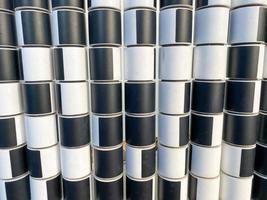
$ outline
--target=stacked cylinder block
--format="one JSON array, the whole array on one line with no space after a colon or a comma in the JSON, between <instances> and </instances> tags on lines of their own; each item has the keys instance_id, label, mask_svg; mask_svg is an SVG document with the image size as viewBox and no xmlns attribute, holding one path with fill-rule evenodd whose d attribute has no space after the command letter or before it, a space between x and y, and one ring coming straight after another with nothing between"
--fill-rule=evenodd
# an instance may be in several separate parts
<instances>
[{"instance_id":1,"label":"stacked cylinder block","mask_svg":"<svg viewBox=\"0 0 267 200\"><path fill-rule=\"evenodd\" d=\"M189 135L191 88L192 69L193 49L192 41L193 19L193 1L176 1L160 0L159 27L159 43L160 47L159 52L159 113L158 122L159 126L158 157L158 200L176 199L187 200L188 175L189 141Z\"/></svg>"},{"instance_id":2,"label":"stacked cylinder block","mask_svg":"<svg viewBox=\"0 0 267 200\"><path fill-rule=\"evenodd\" d=\"M123 182L124 178L123 173L123 127L122 104L122 80L121 59L122 31L121 8L121 0L115 0L108 1L100 0L90 0L88 4L89 40L90 46L89 50L90 66L91 92L92 131L93 160L94 180L94 199L104 200L115 199L122 200L124 195L123 190L124 186Z\"/></svg>"},{"instance_id":3,"label":"stacked cylinder block","mask_svg":"<svg viewBox=\"0 0 267 200\"><path fill-rule=\"evenodd\" d=\"M155 80L156 56L156 41L157 23L156 10L157 6L155 0L148 0L144 1L139 0L135 1L127 0L124 3L124 67L125 71L124 75L125 85L125 127L126 149L126 199L135 199L154 200L155 198L156 148L156 84Z\"/></svg>"},{"instance_id":4,"label":"stacked cylinder block","mask_svg":"<svg viewBox=\"0 0 267 200\"><path fill-rule=\"evenodd\" d=\"M266 31L264 28L266 21L266 8L261 1L232 1L230 16L231 22L229 34L229 44L231 45L229 50L227 76L225 102L224 124L223 137L222 162L221 169L222 173L221 182L221 189L220 198L225 199L233 198L239 200L247 200L251 199L251 191L254 168L254 164L256 148L256 142L259 129L259 113L260 101L261 81L263 72L265 43L266 41Z\"/></svg>"},{"instance_id":5,"label":"stacked cylinder block","mask_svg":"<svg viewBox=\"0 0 267 200\"><path fill-rule=\"evenodd\" d=\"M87 38L86 27L85 3L83 0L69 1L64 1L52 0L52 30L54 62L56 85L56 91L58 111L58 126L60 142L60 148L62 175L64 195L64 199L91 199L91 161L90 138L90 122L88 68Z\"/></svg>"},{"instance_id":6,"label":"stacked cylinder block","mask_svg":"<svg viewBox=\"0 0 267 200\"><path fill-rule=\"evenodd\" d=\"M190 163L189 168L190 170L188 199L207 200L219 199L220 181L221 147L223 130L223 113L225 89L225 83L227 63L227 51L229 15L230 5L230 0L214 1L205 1L197 0L195 7L195 27L194 44L196 45L194 49L193 74L192 92L191 135Z\"/></svg>"},{"instance_id":7,"label":"stacked cylinder block","mask_svg":"<svg viewBox=\"0 0 267 200\"><path fill-rule=\"evenodd\" d=\"M52 53L52 42L50 16L50 6L48 1L27 1L22 0L20 1L14 1L16 21L17 38L19 50L19 59L21 64L23 80L23 90L25 109L25 123L27 143L27 151L28 163L30 174L30 186L31 200L39 199L40 195L44 199L61 199L61 181L60 168L59 151L57 131L56 112L56 105L55 100L53 64Z\"/></svg>"},{"instance_id":8,"label":"stacked cylinder block","mask_svg":"<svg viewBox=\"0 0 267 200\"><path fill-rule=\"evenodd\" d=\"M18 57L16 31L14 5L12 1L6 1L1 1L0 10L0 27L1 31L0 44L0 102L1 106L0 111L0 199L6 200L11 199L16 199L20 198L24 200L29 199L30 197L29 176L27 162L27 155L26 139L24 121L24 112L21 86L20 81L22 77Z\"/></svg>"}]
</instances>

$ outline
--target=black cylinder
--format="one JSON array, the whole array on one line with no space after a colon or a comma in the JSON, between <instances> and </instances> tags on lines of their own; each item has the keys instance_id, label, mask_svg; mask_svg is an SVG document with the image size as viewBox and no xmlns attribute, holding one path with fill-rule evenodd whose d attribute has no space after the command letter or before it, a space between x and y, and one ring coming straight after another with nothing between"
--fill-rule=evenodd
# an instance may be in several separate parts
<instances>
[{"instance_id":1,"label":"black cylinder","mask_svg":"<svg viewBox=\"0 0 267 200\"><path fill-rule=\"evenodd\" d=\"M255 200L263 200L267 199L267 189L266 191L267 185L267 177L262 176L256 173L255 172L253 182L252 195L252 199Z\"/></svg>"},{"instance_id":2,"label":"black cylinder","mask_svg":"<svg viewBox=\"0 0 267 200\"><path fill-rule=\"evenodd\" d=\"M255 167L255 170L256 172L265 176L267 176L267 146L262 146L264 145L257 144L256 149Z\"/></svg>"},{"instance_id":3,"label":"black cylinder","mask_svg":"<svg viewBox=\"0 0 267 200\"><path fill-rule=\"evenodd\" d=\"M31 8L35 8L49 10L49 1L45 0L14 0L14 5L15 9Z\"/></svg>"},{"instance_id":4,"label":"black cylinder","mask_svg":"<svg viewBox=\"0 0 267 200\"><path fill-rule=\"evenodd\" d=\"M84 10L84 4L85 4L84 0L52 0L52 5L53 9L64 8L71 8L80 9Z\"/></svg>"},{"instance_id":5,"label":"black cylinder","mask_svg":"<svg viewBox=\"0 0 267 200\"><path fill-rule=\"evenodd\" d=\"M0 41L0 46L12 46L16 47L17 43L16 33L15 20L14 14L9 13L5 12L0 12L0 36L1 34Z\"/></svg>"},{"instance_id":6,"label":"black cylinder","mask_svg":"<svg viewBox=\"0 0 267 200\"><path fill-rule=\"evenodd\" d=\"M0 81L17 81L21 79L20 75L21 73L18 61L18 53L16 49L0 49Z\"/></svg>"}]
</instances>

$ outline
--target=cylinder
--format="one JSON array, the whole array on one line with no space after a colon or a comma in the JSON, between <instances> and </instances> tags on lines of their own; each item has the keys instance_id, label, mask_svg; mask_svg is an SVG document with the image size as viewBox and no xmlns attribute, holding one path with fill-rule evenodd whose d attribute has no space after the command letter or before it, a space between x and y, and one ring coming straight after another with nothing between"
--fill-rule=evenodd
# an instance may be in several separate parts
<instances>
[{"instance_id":1,"label":"cylinder","mask_svg":"<svg viewBox=\"0 0 267 200\"><path fill-rule=\"evenodd\" d=\"M92 190L91 175L88 176L84 178L72 180L67 179L63 179L63 184L64 198L73 200L75 199L79 200L86 199L90 200L92 195Z\"/></svg>"},{"instance_id":2,"label":"cylinder","mask_svg":"<svg viewBox=\"0 0 267 200\"><path fill-rule=\"evenodd\" d=\"M53 115L39 116L33 116L25 115L25 126L27 142L27 147L35 149L44 148L56 145L58 142L58 138L57 127L58 129L57 122L57 118L56 114L51 114Z\"/></svg>"},{"instance_id":3,"label":"cylinder","mask_svg":"<svg viewBox=\"0 0 267 200\"><path fill-rule=\"evenodd\" d=\"M205 44L227 44L228 35L229 13L229 8L223 7L209 7L211 8L201 9L196 11L195 20L195 43L196 45Z\"/></svg>"},{"instance_id":4,"label":"cylinder","mask_svg":"<svg viewBox=\"0 0 267 200\"><path fill-rule=\"evenodd\" d=\"M52 17L53 43L56 46L65 45L86 46L86 31L85 20L85 16L84 12L80 11L66 9L62 9L60 10L56 10L52 11L52 15L50 16Z\"/></svg>"},{"instance_id":5,"label":"cylinder","mask_svg":"<svg viewBox=\"0 0 267 200\"><path fill-rule=\"evenodd\" d=\"M103 114L107 114L118 113L122 111L122 83L120 82L92 82L91 85L91 100L92 112L94 113Z\"/></svg>"},{"instance_id":6,"label":"cylinder","mask_svg":"<svg viewBox=\"0 0 267 200\"><path fill-rule=\"evenodd\" d=\"M191 134L190 138L193 143L200 145L212 147L220 145L222 141L223 127L223 113L218 114L214 115L205 115L197 113L192 112L191 115Z\"/></svg>"},{"instance_id":7,"label":"cylinder","mask_svg":"<svg viewBox=\"0 0 267 200\"><path fill-rule=\"evenodd\" d=\"M236 1L232 1L231 6L233 8L244 6L248 6L261 5L266 5L267 7L267 2L264 0L245 0L247 1L239 0L234 0Z\"/></svg>"},{"instance_id":8,"label":"cylinder","mask_svg":"<svg viewBox=\"0 0 267 200\"><path fill-rule=\"evenodd\" d=\"M122 143L123 141L123 118L122 114L101 116L93 114L92 117L92 144L97 147L107 147L116 146Z\"/></svg>"},{"instance_id":9,"label":"cylinder","mask_svg":"<svg viewBox=\"0 0 267 200\"><path fill-rule=\"evenodd\" d=\"M26 83L25 81L24 86L24 93L25 109L25 113L28 114L33 115L50 114L55 113L55 103L54 84L51 82L36 82Z\"/></svg>"},{"instance_id":10,"label":"cylinder","mask_svg":"<svg viewBox=\"0 0 267 200\"><path fill-rule=\"evenodd\" d=\"M193 47L191 46L164 46L159 49L159 67L160 65L159 74L159 79L164 80L187 80L191 79L192 75L192 65L193 51Z\"/></svg>"},{"instance_id":11,"label":"cylinder","mask_svg":"<svg viewBox=\"0 0 267 200\"><path fill-rule=\"evenodd\" d=\"M235 145L254 145L256 142L259 130L260 123L258 114L245 115L229 113L230 112L225 112L224 115L224 131L223 138L225 142Z\"/></svg>"},{"instance_id":12,"label":"cylinder","mask_svg":"<svg viewBox=\"0 0 267 200\"><path fill-rule=\"evenodd\" d=\"M21 87L19 83L14 83L1 83L0 86L0 97L1 95L0 101L0 105L2 105L0 108L0 116L4 116L13 115L19 114L23 112L22 100Z\"/></svg>"},{"instance_id":13,"label":"cylinder","mask_svg":"<svg viewBox=\"0 0 267 200\"><path fill-rule=\"evenodd\" d=\"M94 147L93 148L93 152L94 152L93 156L94 160L94 171L95 175L99 178L104 178L106 179L116 177L123 173L123 150L122 145L119 145L119 146L107 149L102 149Z\"/></svg>"},{"instance_id":14,"label":"cylinder","mask_svg":"<svg viewBox=\"0 0 267 200\"><path fill-rule=\"evenodd\" d=\"M0 149L0 179L10 179L18 177L28 172L27 159L27 153L26 146L24 143L23 145L14 147L12 148Z\"/></svg>"},{"instance_id":15,"label":"cylinder","mask_svg":"<svg viewBox=\"0 0 267 200\"><path fill-rule=\"evenodd\" d=\"M221 174L220 193L220 199L226 199L245 200L250 200L251 198L251 192L253 176L244 178L237 178L230 176L227 175L223 173Z\"/></svg>"},{"instance_id":16,"label":"cylinder","mask_svg":"<svg viewBox=\"0 0 267 200\"><path fill-rule=\"evenodd\" d=\"M61 157L61 169L63 178L68 179L78 179L87 176L91 173L91 157L90 159L91 154L90 145L85 145L85 146L74 148L66 148L62 146L60 147Z\"/></svg>"},{"instance_id":17,"label":"cylinder","mask_svg":"<svg viewBox=\"0 0 267 200\"><path fill-rule=\"evenodd\" d=\"M54 55L54 66L55 70L56 80L63 81L84 81L88 79L87 58L87 52L86 48L80 47L73 47L69 46L67 47L56 47L53 49Z\"/></svg>"},{"instance_id":18,"label":"cylinder","mask_svg":"<svg viewBox=\"0 0 267 200\"><path fill-rule=\"evenodd\" d=\"M32 149L28 147L27 155L28 157L28 162L30 174L31 177L39 179L45 179L53 177L59 174L60 172L60 166L59 147L60 146L56 145L54 146L42 149Z\"/></svg>"},{"instance_id":19,"label":"cylinder","mask_svg":"<svg viewBox=\"0 0 267 200\"><path fill-rule=\"evenodd\" d=\"M266 7L254 6L250 6L246 7L243 7L232 10L230 15L231 21L229 36L229 40L230 44L249 43L262 43L266 42L266 33L265 26L266 20L265 22L266 14Z\"/></svg>"},{"instance_id":20,"label":"cylinder","mask_svg":"<svg viewBox=\"0 0 267 200\"><path fill-rule=\"evenodd\" d=\"M191 8L193 5L193 1L191 0L181 0L183 1L179 0L161 0L160 3L160 8L163 9L167 9L171 7L177 7L179 6L184 7L186 6Z\"/></svg>"},{"instance_id":21,"label":"cylinder","mask_svg":"<svg viewBox=\"0 0 267 200\"><path fill-rule=\"evenodd\" d=\"M4 12L0 11L0 29L1 31L0 46L12 47L16 47L17 43L16 33L16 29L15 18L13 13Z\"/></svg>"},{"instance_id":22,"label":"cylinder","mask_svg":"<svg viewBox=\"0 0 267 200\"><path fill-rule=\"evenodd\" d=\"M200 81L194 80L192 84L193 84L192 99L192 103L191 108L193 111L212 114L213 113L222 113L223 111L224 104L225 86L225 82L223 81Z\"/></svg>"},{"instance_id":23,"label":"cylinder","mask_svg":"<svg viewBox=\"0 0 267 200\"><path fill-rule=\"evenodd\" d=\"M200 9L204 8L202 9L209 7L230 7L231 5L231 0L215 0L217 1L209 0L205 1L201 0L196 0L196 9Z\"/></svg>"},{"instance_id":24,"label":"cylinder","mask_svg":"<svg viewBox=\"0 0 267 200\"><path fill-rule=\"evenodd\" d=\"M88 104L89 96L89 86L87 81L83 81L85 82L59 82L56 84L58 101L58 113L64 115L80 115L85 114L89 112L89 102Z\"/></svg>"},{"instance_id":25,"label":"cylinder","mask_svg":"<svg viewBox=\"0 0 267 200\"><path fill-rule=\"evenodd\" d=\"M139 9L127 10L124 13L124 42L126 46L135 45L150 45L152 46L156 44L156 11L154 10L142 8L137 8Z\"/></svg>"},{"instance_id":26,"label":"cylinder","mask_svg":"<svg viewBox=\"0 0 267 200\"><path fill-rule=\"evenodd\" d=\"M261 95L260 106L260 110L264 112L267 112L267 80L262 80ZM266 64L266 68L267 70L267 66ZM267 65L267 62L266 63Z\"/></svg>"},{"instance_id":27,"label":"cylinder","mask_svg":"<svg viewBox=\"0 0 267 200\"><path fill-rule=\"evenodd\" d=\"M170 148L160 145L158 145L158 173L160 176L172 179L179 179L183 177L187 174L188 168L188 157L189 153L187 145L179 148Z\"/></svg>"},{"instance_id":28,"label":"cylinder","mask_svg":"<svg viewBox=\"0 0 267 200\"><path fill-rule=\"evenodd\" d=\"M159 86L159 112L167 114L181 114L188 113L190 110L190 99L191 85L191 81L181 82L160 81Z\"/></svg>"},{"instance_id":29,"label":"cylinder","mask_svg":"<svg viewBox=\"0 0 267 200\"><path fill-rule=\"evenodd\" d=\"M11 116L5 117L0 117L0 133L1 137L0 144L0 148L11 148L17 146L19 146L25 143L26 143L26 139L24 125L24 115L22 114L20 115Z\"/></svg>"},{"instance_id":30,"label":"cylinder","mask_svg":"<svg viewBox=\"0 0 267 200\"><path fill-rule=\"evenodd\" d=\"M260 104L261 82L260 80L256 81L234 80L227 80L226 85L225 110L232 112L241 113L258 113L259 111Z\"/></svg>"},{"instance_id":31,"label":"cylinder","mask_svg":"<svg viewBox=\"0 0 267 200\"><path fill-rule=\"evenodd\" d=\"M125 118L125 126L126 130L125 131L127 144L129 144L135 146L148 146L154 144L156 141L156 135L155 137L156 131L156 116L155 114L145 115L130 115L126 113Z\"/></svg>"},{"instance_id":32,"label":"cylinder","mask_svg":"<svg viewBox=\"0 0 267 200\"><path fill-rule=\"evenodd\" d=\"M259 118L260 118L259 122L259 124L260 122L259 127L258 142L263 144L267 144L267 136L266 132L267 128L267 114L263 113L260 113Z\"/></svg>"},{"instance_id":33,"label":"cylinder","mask_svg":"<svg viewBox=\"0 0 267 200\"><path fill-rule=\"evenodd\" d=\"M49 9L49 5L48 1L38 0L14 0L14 6L16 10L25 9L25 8L38 9L47 10Z\"/></svg>"},{"instance_id":34,"label":"cylinder","mask_svg":"<svg viewBox=\"0 0 267 200\"><path fill-rule=\"evenodd\" d=\"M88 17L89 25L89 41L91 46L101 45L120 46L122 42L121 35L121 14L120 12L113 9L109 9L105 8L106 9L98 9L89 11Z\"/></svg>"},{"instance_id":35,"label":"cylinder","mask_svg":"<svg viewBox=\"0 0 267 200\"><path fill-rule=\"evenodd\" d=\"M178 147L183 146L188 144L189 140L189 121L190 115L188 114L176 116L174 115L169 115L159 114L159 122L158 120L159 126L159 133L158 137L159 139L159 143L165 146L172 147Z\"/></svg>"},{"instance_id":36,"label":"cylinder","mask_svg":"<svg viewBox=\"0 0 267 200\"><path fill-rule=\"evenodd\" d=\"M220 176L218 176L214 178L203 178L195 176L191 174L189 174L189 183L188 195L189 199L193 199L200 200L204 199L207 200L212 200L219 199L220 187Z\"/></svg>"},{"instance_id":37,"label":"cylinder","mask_svg":"<svg viewBox=\"0 0 267 200\"><path fill-rule=\"evenodd\" d=\"M264 65L264 55L265 47L264 45L248 44L246 45L237 45L229 47L228 66L227 77L231 79L261 79L262 77ZM255 67L250 67L253 66Z\"/></svg>"},{"instance_id":38,"label":"cylinder","mask_svg":"<svg viewBox=\"0 0 267 200\"><path fill-rule=\"evenodd\" d=\"M13 81L17 81L23 78L21 76L20 73L20 68L18 59L18 51L15 49L4 48L0 48L0 82Z\"/></svg>"},{"instance_id":39,"label":"cylinder","mask_svg":"<svg viewBox=\"0 0 267 200\"><path fill-rule=\"evenodd\" d=\"M142 7L152 9L156 9L157 6L155 1L151 0L134 0L136 1L129 0L125 0L124 4L124 8L125 10L138 8L138 7Z\"/></svg>"},{"instance_id":40,"label":"cylinder","mask_svg":"<svg viewBox=\"0 0 267 200\"><path fill-rule=\"evenodd\" d=\"M250 146L232 146L226 143L223 143L222 146L221 170L225 173L231 176L239 178L240 177L249 177L253 175L255 158L256 149L256 145Z\"/></svg>"},{"instance_id":41,"label":"cylinder","mask_svg":"<svg viewBox=\"0 0 267 200\"><path fill-rule=\"evenodd\" d=\"M121 55L122 53L120 48L118 47L108 47L104 46L106 47L95 47L89 48L90 68L90 76L91 80L100 81L113 81L117 80L117 81L121 80Z\"/></svg>"},{"instance_id":42,"label":"cylinder","mask_svg":"<svg viewBox=\"0 0 267 200\"><path fill-rule=\"evenodd\" d=\"M52 0L52 8L55 9L64 9L62 8L71 9L75 9L84 10L85 8L85 0L66 0L68 1L64 0Z\"/></svg>"},{"instance_id":43,"label":"cylinder","mask_svg":"<svg viewBox=\"0 0 267 200\"><path fill-rule=\"evenodd\" d=\"M184 44L188 44L192 43L192 22L193 16L192 11L191 9L183 8L169 8L161 11L159 15L160 30L159 31L159 44L163 46L164 45Z\"/></svg>"},{"instance_id":44,"label":"cylinder","mask_svg":"<svg viewBox=\"0 0 267 200\"><path fill-rule=\"evenodd\" d=\"M146 178L152 176L155 172L156 158L156 146L154 145L138 148L128 145L126 145L126 170L127 176L129 176L137 179Z\"/></svg>"},{"instance_id":45,"label":"cylinder","mask_svg":"<svg viewBox=\"0 0 267 200\"><path fill-rule=\"evenodd\" d=\"M110 1L102 0L89 0L88 3L88 7L89 9L104 8L104 7L107 8L111 8L120 10L121 8L121 0L108 0Z\"/></svg>"},{"instance_id":46,"label":"cylinder","mask_svg":"<svg viewBox=\"0 0 267 200\"><path fill-rule=\"evenodd\" d=\"M256 172L262 175L267 177L267 146L263 145L258 143L256 147L256 151L255 166L255 172Z\"/></svg>"},{"instance_id":47,"label":"cylinder","mask_svg":"<svg viewBox=\"0 0 267 200\"><path fill-rule=\"evenodd\" d=\"M193 77L196 79L205 80L224 80L226 77L227 61L228 51L228 47L223 45L219 46L220 45L207 45L205 46L196 46L194 49L194 59L193 63L194 73Z\"/></svg>"},{"instance_id":48,"label":"cylinder","mask_svg":"<svg viewBox=\"0 0 267 200\"><path fill-rule=\"evenodd\" d=\"M39 199L40 197L46 199L52 198L55 199L61 199L62 197L61 180L61 176L59 175L56 176L48 179L36 179L32 177L30 177L30 183L31 199Z\"/></svg>"},{"instance_id":49,"label":"cylinder","mask_svg":"<svg viewBox=\"0 0 267 200\"><path fill-rule=\"evenodd\" d=\"M267 183L267 177L261 175L257 173L254 173L253 185L252 194L252 198L256 200L257 199L266 199L267 197L267 189L266 191Z\"/></svg>"},{"instance_id":50,"label":"cylinder","mask_svg":"<svg viewBox=\"0 0 267 200\"><path fill-rule=\"evenodd\" d=\"M190 152L191 162L189 168L192 174L199 177L212 178L218 177L220 173L221 155L221 146L211 147L206 147L198 146L194 144L191 144L191 154Z\"/></svg>"},{"instance_id":51,"label":"cylinder","mask_svg":"<svg viewBox=\"0 0 267 200\"><path fill-rule=\"evenodd\" d=\"M0 199L2 200L17 199L24 200L28 200L31 198L30 191L29 177L28 173L25 174L19 177L13 179L3 180L0 179Z\"/></svg>"},{"instance_id":52,"label":"cylinder","mask_svg":"<svg viewBox=\"0 0 267 200\"><path fill-rule=\"evenodd\" d=\"M121 175L117 177L112 179L100 179L94 176L94 198L96 199L115 200L113 199L119 200L123 200L123 175Z\"/></svg>"},{"instance_id":53,"label":"cylinder","mask_svg":"<svg viewBox=\"0 0 267 200\"><path fill-rule=\"evenodd\" d=\"M19 56L22 69L23 73L23 77L24 81L52 81L54 76L53 67L52 49L48 47L23 47L19 49Z\"/></svg>"},{"instance_id":54,"label":"cylinder","mask_svg":"<svg viewBox=\"0 0 267 200\"><path fill-rule=\"evenodd\" d=\"M44 11L32 10L23 10L19 11L16 11L15 15L16 17L16 23L17 35L18 45L21 46L50 46L53 44L52 43L49 13Z\"/></svg>"},{"instance_id":55,"label":"cylinder","mask_svg":"<svg viewBox=\"0 0 267 200\"><path fill-rule=\"evenodd\" d=\"M153 47L143 46L137 47L129 47L124 49L124 54L125 78L123 79L130 81L144 81L153 80L155 79L156 59L155 61L156 53L156 49Z\"/></svg>"},{"instance_id":56,"label":"cylinder","mask_svg":"<svg viewBox=\"0 0 267 200\"><path fill-rule=\"evenodd\" d=\"M158 184L157 188L158 194L158 200L170 199L174 199L187 200L188 188L188 176L184 176L183 178L179 179L169 179L158 175Z\"/></svg>"},{"instance_id":57,"label":"cylinder","mask_svg":"<svg viewBox=\"0 0 267 200\"><path fill-rule=\"evenodd\" d=\"M125 111L128 113L133 113L137 114L144 113L150 113L155 112L155 95L156 90L154 81L152 82L153 81L149 82L125 82Z\"/></svg>"},{"instance_id":58,"label":"cylinder","mask_svg":"<svg viewBox=\"0 0 267 200\"><path fill-rule=\"evenodd\" d=\"M61 139L60 141L62 146L71 148L83 146L89 144L90 140L90 119L89 114L85 114L87 115L72 116L74 117L64 116L59 116L58 118L59 134Z\"/></svg>"},{"instance_id":59,"label":"cylinder","mask_svg":"<svg viewBox=\"0 0 267 200\"><path fill-rule=\"evenodd\" d=\"M155 186L156 184L155 175L145 179L135 179L129 176L126 177L126 198L127 200L134 199L151 200L155 200Z\"/></svg>"}]
</instances>

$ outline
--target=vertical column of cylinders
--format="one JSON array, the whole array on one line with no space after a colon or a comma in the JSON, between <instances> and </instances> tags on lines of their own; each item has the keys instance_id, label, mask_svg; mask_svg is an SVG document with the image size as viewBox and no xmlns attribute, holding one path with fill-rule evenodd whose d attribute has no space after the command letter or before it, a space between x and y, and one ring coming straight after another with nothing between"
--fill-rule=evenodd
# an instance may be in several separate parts
<instances>
[{"instance_id":1,"label":"vertical column of cylinders","mask_svg":"<svg viewBox=\"0 0 267 200\"><path fill-rule=\"evenodd\" d=\"M0 102L1 105L0 110L0 199L6 200L11 199L21 199L26 200L30 198L29 178L26 153L26 141L24 121L24 117L23 113L24 111L22 103L22 94L20 82L21 78L18 56L18 50L16 49L17 41L16 36L15 19L13 7L13 1L4 0L6 1L1 1L0 8L0 27L1 31L0 40Z\"/></svg>"},{"instance_id":2,"label":"vertical column of cylinders","mask_svg":"<svg viewBox=\"0 0 267 200\"><path fill-rule=\"evenodd\" d=\"M189 132L189 128L191 89L192 67L193 50L192 41L193 11L193 1L178 1L160 0L160 12L159 17L160 21L159 42L160 46L159 59L159 113L158 122L159 126L158 157L158 200L177 199L186 200L188 195L187 189L188 185Z\"/></svg>"},{"instance_id":3,"label":"vertical column of cylinders","mask_svg":"<svg viewBox=\"0 0 267 200\"><path fill-rule=\"evenodd\" d=\"M89 10L88 16L89 26L89 40L90 46L89 50L90 66L91 92L92 131L93 162L94 184L94 199L104 200L123 199L123 127L122 104L122 90L121 57L121 46L122 42L121 25L121 0L112 0L108 1L102 0L91 0L88 2Z\"/></svg>"},{"instance_id":4,"label":"vertical column of cylinders","mask_svg":"<svg viewBox=\"0 0 267 200\"><path fill-rule=\"evenodd\" d=\"M27 146L28 163L30 174L30 182L31 200L39 199L41 195L43 199L61 199L61 181L60 170L59 151L57 133L55 98L53 78L52 53L52 45L50 21L50 6L48 1L38 0L14 0L16 20L17 37L19 49L19 57L22 68L24 97L25 109L25 119Z\"/></svg>"},{"instance_id":5,"label":"vertical column of cylinders","mask_svg":"<svg viewBox=\"0 0 267 200\"><path fill-rule=\"evenodd\" d=\"M58 112L58 125L60 140L60 148L62 175L63 181L64 199L91 199L91 161L90 138L89 89L87 55L87 45L85 4L84 0L68 1L64 0L60 1L56 0L52 0L52 27L54 61L56 85Z\"/></svg>"},{"instance_id":6,"label":"vertical column of cylinders","mask_svg":"<svg viewBox=\"0 0 267 200\"><path fill-rule=\"evenodd\" d=\"M156 1L152 0L142 1L125 0L124 5L124 43L125 47L124 51L125 87L125 123L126 145L126 199L134 199L155 200L155 183L156 161L155 157L156 149L156 110L155 106L156 84L155 80L156 52L156 34L157 30L156 25Z\"/></svg>"},{"instance_id":7,"label":"vertical column of cylinders","mask_svg":"<svg viewBox=\"0 0 267 200\"><path fill-rule=\"evenodd\" d=\"M220 170L223 126L223 113L225 90L225 85L227 62L227 55L228 49L227 45L228 39L229 11L231 6L229 0L215 1L206 1L196 0L195 23L195 36L194 40L195 46L194 50L193 73L193 88L192 92L191 135L190 169L189 186L189 199L208 200L219 199L220 181Z\"/></svg>"},{"instance_id":8,"label":"vertical column of cylinders","mask_svg":"<svg viewBox=\"0 0 267 200\"><path fill-rule=\"evenodd\" d=\"M265 43L266 41L266 29L267 11L262 1L253 0L255 1L232 1L232 8L230 14L231 24L229 34L229 42L231 45L229 49L226 90L223 137L222 160L221 168L222 172L220 199L227 199L232 198L238 200L247 200L251 199L251 191L254 168L257 135L259 130L259 114L260 100L261 82L263 71Z\"/></svg>"}]
</instances>

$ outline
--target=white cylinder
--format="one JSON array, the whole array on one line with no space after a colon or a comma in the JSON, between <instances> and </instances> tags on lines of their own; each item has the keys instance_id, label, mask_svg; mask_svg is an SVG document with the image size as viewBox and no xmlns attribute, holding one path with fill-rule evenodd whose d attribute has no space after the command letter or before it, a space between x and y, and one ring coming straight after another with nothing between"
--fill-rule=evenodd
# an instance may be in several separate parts
<instances>
[{"instance_id":1,"label":"white cylinder","mask_svg":"<svg viewBox=\"0 0 267 200\"><path fill-rule=\"evenodd\" d=\"M211 8L201 9L196 11L195 20L195 44L212 44L210 43L219 44L227 44L228 34L229 11L229 8L223 7L209 7Z\"/></svg>"},{"instance_id":2,"label":"white cylinder","mask_svg":"<svg viewBox=\"0 0 267 200\"><path fill-rule=\"evenodd\" d=\"M247 1L241 0L233 0L231 3L231 7L233 8L243 6L247 6L262 5L266 5L267 7L267 1L265 0L245 0Z\"/></svg>"},{"instance_id":3,"label":"white cylinder","mask_svg":"<svg viewBox=\"0 0 267 200\"><path fill-rule=\"evenodd\" d=\"M194 73L193 77L196 79L213 80L222 80L226 78L227 60L227 46L211 45L207 46L196 46L194 49L194 63L193 65Z\"/></svg>"},{"instance_id":4,"label":"white cylinder","mask_svg":"<svg viewBox=\"0 0 267 200\"><path fill-rule=\"evenodd\" d=\"M192 75L192 65L193 51L193 47L191 46L171 46L167 47L161 47L159 51L159 78L162 80L187 80L191 79Z\"/></svg>"},{"instance_id":5,"label":"white cylinder","mask_svg":"<svg viewBox=\"0 0 267 200\"><path fill-rule=\"evenodd\" d=\"M90 147L91 146L87 145L79 148L66 148L62 146L61 147L60 149L61 153L61 161L62 175L64 178L71 179L76 179L81 178L87 176L91 173L90 151Z\"/></svg>"},{"instance_id":6,"label":"white cylinder","mask_svg":"<svg viewBox=\"0 0 267 200\"><path fill-rule=\"evenodd\" d=\"M221 146L214 147L208 148L209 147L204 147L193 144L191 144L191 164L190 169L191 173L197 176L205 178L214 178L218 176L219 176L220 172L221 154Z\"/></svg>"},{"instance_id":7,"label":"white cylinder","mask_svg":"<svg viewBox=\"0 0 267 200\"><path fill-rule=\"evenodd\" d=\"M179 148L170 148L160 145L158 145L158 174L164 177L174 179L178 179L183 177L187 174L188 152L188 146L181 147Z\"/></svg>"},{"instance_id":8,"label":"white cylinder","mask_svg":"<svg viewBox=\"0 0 267 200\"><path fill-rule=\"evenodd\" d=\"M61 83L57 83L57 87L58 105L59 113L63 115L78 115L85 114L89 112L89 89L88 82L60 82Z\"/></svg>"},{"instance_id":9,"label":"white cylinder","mask_svg":"<svg viewBox=\"0 0 267 200\"><path fill-rule=\"evenodd\" d=\"M225 200L231 199L236 200L250 200L251 198L251 193L253 176L245 178L236 178L227 175L223 173L221 174L220 193L220 199Z\"/></svg>"},{"instance_id":10,"label":"white cylinder","mask_svg":"<svg viewBox=\"0 0 267 200\"><path fill-rule=\"evenodd\" d=\"M125 80L133 80L131 81L140 80L144 81L147 80L154 80L155 78L155 64L156 66L155 60L156 62L155 55L155 48L153 47L129 47L124 49Z\"/></svg>"},{"instance_id":11,"label":"white cylinder","mask_svg":"<svg viewBox=\"0 0 267 200\"><path fill-rule=\"evenodd\" d=\"M156 8L156 5L154 0L133 0L135 1L131 0L125 0L124 3L124 9L130 9L134 8L141 7Z\"/></svg>"},{"instance_id":12,"label":"white cylinder","mask_svg":"<svg viewBox=\"0 0 267 200\"><path fill-rule=\"evenodd\" d=\"M90 0L90 3L89 8L101 8L105 7L119 9L120 11L121 7L121 0L108 0L110 1L102 0Z\"/></svg>"},{"instance_id":13,"label":"white cylinder","mask_svg":"<svg viewBox=\"0 0 267 200\"><path fill-rule=\"evenodd\" d=\"M169 82L161 81L159 84L159 110L161 113L170 114L183 114L189 112L190 106L190 89L191 81L181 82Z\"/></svg>"},{"instance_id":14,"label":"white cylinder","mask_svg":"<svg viewBox=\"0 0 267 200\"><path fill-rule=\"evenodd\" d=\"M14 115L19 114L23 112L22 98L21 89L20 83L1 83L0 86L0 97L1 95L0 102L0 116L10 115Z\"/></svg>"},{"instance_id":15,"label":"white cylinder","mask_svg":"<svg viewBox=\"0 0 267 200\"><path fill-rule=\"evenodd\" d=\"M40 47L23 47L19 49L20 55L21 64L23 68L23 75L24 81L46 81L53 80L53 66L52 51L50 48Z\"/></svg>"},{"instance_id":16,"label":"white cylinder","mask_svg":"<svg viewBox=\"0 0 267 200\"><path fill-rule=\"evenodd\" d=\"M56 116L57 115L53 114L52 115L42 116L33 116L25 115L25 124L27 143L28 147L33 148L43 148L55 145L58 141L57 130L57 121Z\"/></svg>"}]
</instances>

